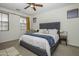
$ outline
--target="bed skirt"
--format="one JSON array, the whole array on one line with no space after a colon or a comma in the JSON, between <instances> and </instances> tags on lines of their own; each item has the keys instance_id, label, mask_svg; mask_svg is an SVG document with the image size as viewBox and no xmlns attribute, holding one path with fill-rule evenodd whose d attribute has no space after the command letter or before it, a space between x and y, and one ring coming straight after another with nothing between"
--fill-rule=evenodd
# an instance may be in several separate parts
<instances>
[{"instance_id":1,"label":"bed skirt","mask_svg":"<svg viewBox=\"0 0 79 59\"><path fill-rule=\"evenodd\" d=\"M20 45L29 50L33 52L39 56L47 56L47 54L46 50L42 49L38 47L33 46L21 40L20 43ZM59 41L54 45L52 46L50 50L51 54L52 55L56 49L59 43Z\"/></svg>"}]
</instances>

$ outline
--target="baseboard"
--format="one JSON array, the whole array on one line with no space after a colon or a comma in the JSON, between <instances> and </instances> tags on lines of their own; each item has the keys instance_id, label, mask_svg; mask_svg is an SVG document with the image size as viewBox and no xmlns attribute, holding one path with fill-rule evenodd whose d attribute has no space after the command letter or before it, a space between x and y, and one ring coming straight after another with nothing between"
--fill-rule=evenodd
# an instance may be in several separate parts
<instances>
[{"instance_id":1,"label":"baseboard","mask_svg":"<svg viewBox=\"0 0 79 59\"><path fill-rule=\"evenodd\" d=\"M68 45L74 47L79 48L79 46L71 43L68 43Z\"/></svg>"},{"instance_id":2,"label":"baseboard","mask_svg":"<svg viewBox=\"0 0 79 59\"><path fill-rule=\"evenodd\" d=\"M13 39L15 40L3 41L5 42L0 42L0 44L9 42L13 41L17 41L19 39Z\"/></svg>"}]
</instances>

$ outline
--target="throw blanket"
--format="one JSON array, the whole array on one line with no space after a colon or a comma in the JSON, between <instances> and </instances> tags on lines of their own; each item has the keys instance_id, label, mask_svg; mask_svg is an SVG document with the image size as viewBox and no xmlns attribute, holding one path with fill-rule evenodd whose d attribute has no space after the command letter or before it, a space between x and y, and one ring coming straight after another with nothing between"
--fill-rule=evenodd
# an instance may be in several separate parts
<instances>
[{"instance_id":1,"label":"throw blanket","mask_svg":"<svg viewBox=\"0 0 79 59\"><path fill-rule=\"evenodd\" d=\"M46 35L42 35L30 33L26 33L25 35L29 35L37 37L39 37L43 38L47 40L50 46L50 47L54 44L55 44L53 37Z\"/></svg>"}]
</instances>

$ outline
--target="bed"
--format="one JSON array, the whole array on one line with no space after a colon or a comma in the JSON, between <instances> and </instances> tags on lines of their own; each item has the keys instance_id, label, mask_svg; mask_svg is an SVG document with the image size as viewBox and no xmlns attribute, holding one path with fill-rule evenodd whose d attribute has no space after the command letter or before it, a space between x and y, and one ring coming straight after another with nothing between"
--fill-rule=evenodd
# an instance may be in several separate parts
<instances>
[{"instance_id":1,"label":"bed","mask_svg":"<svg viewBox=\"0 0 79 59\"><path fill-rule=\"evenodd\" d=\"M56 49L56 47L57 47L59 43L60 31L60 22L54 22L50 23L41 23L40 25L40 29L45 29L49 30L52 29L50 30L56 29L57 30L57 34L51 34L53 35L49 34L39 33L29 34L25 34L21 36L19 42L20 40L20 45L28 49L36 54L40 56L49 56L53 54ZM50 39L45 39L48 38ZM52 38L53 38L53 39L52 40Z\"/></svg>"}]
</instances>

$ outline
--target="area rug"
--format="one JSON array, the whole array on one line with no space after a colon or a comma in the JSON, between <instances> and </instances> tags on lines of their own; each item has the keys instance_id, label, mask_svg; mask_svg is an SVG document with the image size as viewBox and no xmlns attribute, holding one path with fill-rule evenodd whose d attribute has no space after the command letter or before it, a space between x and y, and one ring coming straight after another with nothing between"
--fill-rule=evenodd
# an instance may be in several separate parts
<instances>
[{"instance_id":1,"label":"area rug","mask_svg":"<svg viewBox=\"0 0 79 59\"><path fill-rule=\"evenodd\" d=\"M11 48L5 48L7 49L0 50L0 56L20 56L20 54L18 50L14 47L9 47Z\"/></svg>"}]
</instances>

